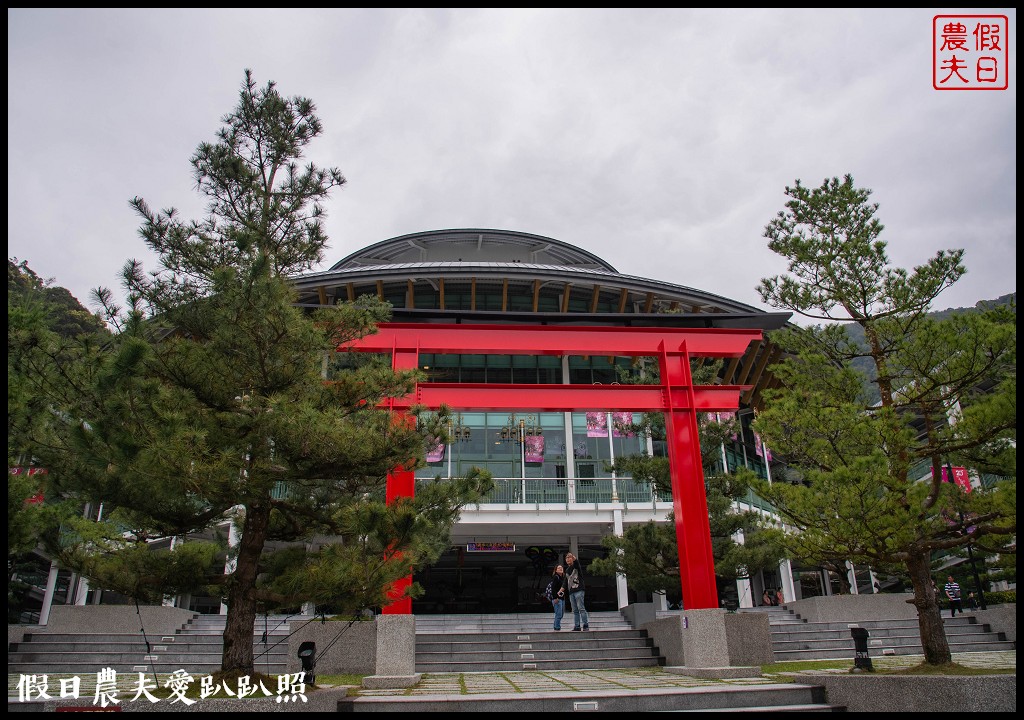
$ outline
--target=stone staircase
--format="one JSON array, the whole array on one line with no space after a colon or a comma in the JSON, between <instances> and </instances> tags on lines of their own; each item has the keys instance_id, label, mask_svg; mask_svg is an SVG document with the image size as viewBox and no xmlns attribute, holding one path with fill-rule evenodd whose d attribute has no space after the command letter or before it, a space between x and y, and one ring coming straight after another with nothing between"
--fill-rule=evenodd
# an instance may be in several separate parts
<instances>
[{"instance_id":1,"label":"stone staircase","mask_svg":"<svg viewBox=\"0 0 1024 720\"><path fill-rule=\"evenodd\" d=\"M617 612L590 612L590 631L572 632L571 615L561 631L552 630L552 614L456 615L437 616L419 615L416 619L416 671L428 673L537 670L541 671L664 666L664 660L645 631L635 629Z\"/></svg>"},{"instance_id":2,"label":"stone staircase","mask_svg":"<svg viewBox=\"0 0 1024 720\"><path fill-rule=\"evenodd\" d=\"M23 641L9 644L8 673L72 673L80 676L94 674L104 668L112 668L119 673L171 673L181 668L193 674L207 674L220 670L226 615L196 615L172 635L149 635L149 649L141 633L64 633L34 632L26 634ZM288 659L288 623L284 617L270 616L266 621L267 639L263 639L264 625L263 618L258 618L254 642L257 670L269 674L285 673Z\"/></svg>"},{"instance_id":3,"label":"stone staircase","mask_svg":"<svg viewBox=\"0 0 1024 720\"><path fill-rule=\"evenodd\" d=\"M776 662L838 658L849 659L854 657L854 644L850 631L850 622L808 622L784 606L777 607L744 608L738 611L766 613L769 617L773 654ZM859 621L855 624L868 630L869 655L876 658L885 655L914 655L923 653L917 619ZM943 621L950 649L953 653L1010 650L1015 649L1015 642L1007 641L1004 633L996 632L970 615L960 615L955 618L944 617Z\"/></svg>"}]
</instances>

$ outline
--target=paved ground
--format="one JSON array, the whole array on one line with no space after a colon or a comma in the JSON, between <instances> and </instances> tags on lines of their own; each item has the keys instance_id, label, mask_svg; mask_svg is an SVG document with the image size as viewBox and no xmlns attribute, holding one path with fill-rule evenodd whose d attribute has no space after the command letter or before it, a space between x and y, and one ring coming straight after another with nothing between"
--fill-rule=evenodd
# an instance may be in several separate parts
<instances>
[{"instance_id":1,"label":"paved ground","mask_svg":"<svg viewBox=\"0 0 1024 720\"><path fill-rule=\"evenodd\" d=\"M614 670L596 670L569 672L536 672L433 674L426 675L415 687L402 690L360 690L362 696L398 695L479 694L518 692L552 692L561 693L606 690L668 688L694 688L725 685L762 685L773 682L784 682L824 673L847 673L853 665L853 660L844 668L809 670L772 676L716 680L700 679L669 673L660 668L645 668ZM953 653L954 662L970 667L996 669L1016 669L1016 651ZM914 666L924 661L921 655L873 658L873 666L878 669L896 669Z\"/></svg>"},{"instance_id":2,"label":"paved ground","mask_svg":"<svg viewBox=\"0 0 1024 720\"><path fill-rule=\"evenodd\" d=\"M362 696L417 695L481 695L503 693L554 693L562 695L577 692L647 690L662 688L696 688L722 686L762 685L795 680L812 681L815 675L849 672L853 659L845 666L750 678L718 680L699 679L670 673L660 668L645 668L614 670L586 670L566 672L493 672L450 674L426 674L416 686L406 689L384 690L360 690ZM1016 651L954 653L954 662L970 667L994 669L1016 669ZM131 701L139 688L138 675L124 673L117 675L115 692L120 701ZM63 679L67 688L72 675L54 674L47 676L37 676L31 681L38 690L44 684L51 697L60 697ZM873 665L878 669L894 669L916 665L923 661L923 656L917 655L873 658ZM8 696L15 704L26 689L26 676L8 675ZM81 677L77 697L91 703L96 693L97 677ZM269 687L267 695L278 695L278 687ZM164 685L169 675L156 678L160 685ZM260 689L254 697L266 696Z\"/></svg>"}]
</instances>

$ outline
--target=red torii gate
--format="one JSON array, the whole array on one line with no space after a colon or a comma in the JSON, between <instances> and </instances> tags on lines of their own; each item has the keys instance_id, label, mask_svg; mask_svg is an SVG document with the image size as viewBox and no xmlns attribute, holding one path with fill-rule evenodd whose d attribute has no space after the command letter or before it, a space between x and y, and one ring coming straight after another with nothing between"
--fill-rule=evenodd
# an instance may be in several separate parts
<instances>
[{"instance_id":1,"label":"red torii gate","mask_svg":"<svg viewBox=\"0 0 1024 720\"><path fill-rule=\"evenodd\" d=\"M750 386L693 386L690 368L690 357L741 357L751 342L763 338L760 329L707 329L623 327L383 323L377 333L343 346L363 352L391 353L394 370L418 369L420 354L487 354L615 356L653 356L659 359L661 385L496 384L480 383L419 383L412 394L387 404L397 412L417 405L437 410L442 403L454 409L503 411L528 408L540 411L604 410L661 412L665 415L682 592L686 609L718 608L718 603L696 413L738 410L740 393ZM386 502L414 495L414 472L398 469L387 476ZM402 598L383 609L386 614L411 614L411 598ZM397 598L413 580L409 576L396 584L391 595Z\"/></svg>"}]
</instances>

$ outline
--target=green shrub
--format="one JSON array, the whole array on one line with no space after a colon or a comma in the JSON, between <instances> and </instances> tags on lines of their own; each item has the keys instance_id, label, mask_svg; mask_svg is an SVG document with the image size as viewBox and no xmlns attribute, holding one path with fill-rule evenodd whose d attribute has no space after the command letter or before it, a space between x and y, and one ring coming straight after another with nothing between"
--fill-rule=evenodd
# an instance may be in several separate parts
<instances>
[{"instance_id":1,"label":"green shrub","mask_svg":"<svg viewBox=\"0 0 1024 720\"><path fill-rule=\"evenodd\" d=\"M990 592L986 591L984 595L987 606L1002 604L1015 604L1016 600L1016 590L1010 590L1008 591L1000 591Z\"/></svg>"}]
</instances>

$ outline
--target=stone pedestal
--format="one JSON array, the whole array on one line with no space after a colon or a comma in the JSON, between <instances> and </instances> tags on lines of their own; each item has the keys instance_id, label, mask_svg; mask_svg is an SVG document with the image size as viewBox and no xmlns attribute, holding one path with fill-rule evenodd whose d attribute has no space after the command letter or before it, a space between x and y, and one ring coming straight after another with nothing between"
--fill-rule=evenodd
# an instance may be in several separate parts
<instances>
[{"instance_id":1,"label":"stone pedestal","mask_svg":"<svg viewBox=\"0 0 1024 720\"><path fill-rule=\"evenodd\" d=\"M725 624L725 609L707 609L701 610L685 611L680 618L680 643L685 665L692 668L712 668L729 666L728 642Z\"/></svg>"},{"instance_id":2,"label":"stone pedestal","mask_svg":"<svg viewBox=\"0 0 1024 720\"><path fill-rule=\"evenodd\" d=\"M763 614L731 614L722 609L685 610L678 615L653 621L643 626L666 659L669 671L703 677L749 677L760 675L759 666L773 661L768 618Z\"/></svg>"},{"instance_id":3,"label":"stone pedestal","mask_svg":"<svg viewBox=\"0 0 1024 720\"><path fill-rule=\"evenodd\" d=\"M378 615L375 620L377 629L375 674L364 678L362 683L365 688L377 689L382 688L406 688L416 684L422 678L415 670L415 617L411 615Z\"/></svg>"}]
</instances>

